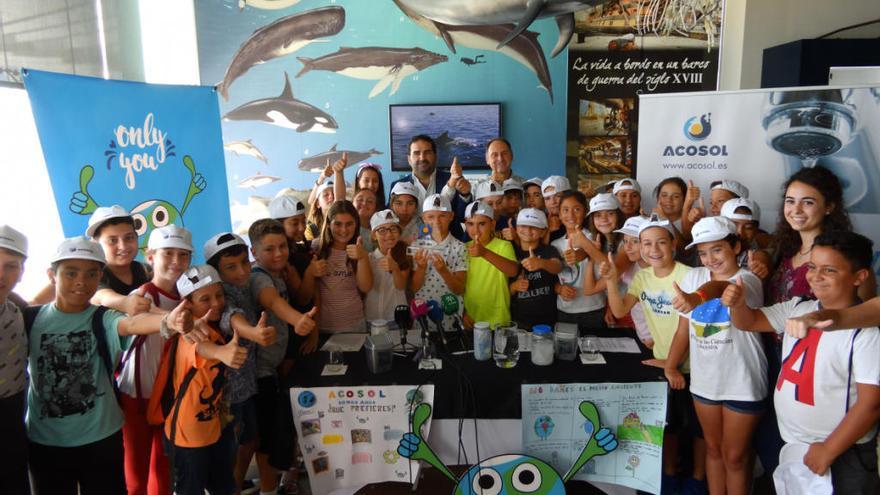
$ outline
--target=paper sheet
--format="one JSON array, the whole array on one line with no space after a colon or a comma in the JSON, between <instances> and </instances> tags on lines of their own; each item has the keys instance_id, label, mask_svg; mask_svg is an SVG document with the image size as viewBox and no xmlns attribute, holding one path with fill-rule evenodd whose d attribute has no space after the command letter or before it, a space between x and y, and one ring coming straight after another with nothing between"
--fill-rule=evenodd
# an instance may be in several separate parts
<instances>
[{"instance_id":1,"label":"paper sheet","mask_svg":"<svg viewBox=\"0 0 880 495\"><path fill-rule=\"evenodd\" d=\"M340 350L344 352L358 352L362 347L367 335L364 333L343 333L332 335L324 344L320 350L323 351L327 351L331 349Z\"/></svg>"},{"instance_id":2,"label":"paper sheet","mask_svg":"<svg viewBox=\"0 0 880 495\"><path fill-rule=\"evenodd\" d=\"M597 345L600 352L632 353L639 354L641 351L637 343L634 339L627 337L617 337L613 338L597 338Z\"/></svg>"}]
</instances>

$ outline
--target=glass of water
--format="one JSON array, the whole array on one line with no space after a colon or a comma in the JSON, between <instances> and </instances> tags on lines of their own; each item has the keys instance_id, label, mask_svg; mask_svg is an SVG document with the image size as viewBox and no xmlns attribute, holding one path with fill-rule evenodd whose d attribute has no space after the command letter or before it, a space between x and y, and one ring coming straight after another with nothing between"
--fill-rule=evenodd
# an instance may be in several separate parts
<instances>
[{"instance_id":1,"label":"glass of water","mask_svg":"<svg viewBox=\"0 0 880 495\"><path fill-rule=\"evenodd\" d=\"M579 345L585 360L592 361L598 359L599 353L597 338L593 335L587 335L579 338Z\"/></svg>"},{"instance_id":2,"label":"glass of water","mask_svg":"<svg viewBox=\"0 0 880 495\"><path fill-rule=\"evenodd\" d=\"M493 351L493 355L496 365L501 368L511 368L515 367L518 361L520 351L519 342L519 338L515 325L498 325L493 332L494 336Z\"/></svg>"}]
</instances>

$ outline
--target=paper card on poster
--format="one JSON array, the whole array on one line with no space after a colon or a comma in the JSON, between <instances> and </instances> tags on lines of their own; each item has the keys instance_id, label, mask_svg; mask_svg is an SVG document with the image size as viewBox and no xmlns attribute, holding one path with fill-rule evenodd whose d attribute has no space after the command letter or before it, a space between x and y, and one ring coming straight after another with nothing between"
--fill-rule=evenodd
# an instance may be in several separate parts
<instances>
[{"instance_id":1,"label":"paper card on poster","mask_svg":"<svg viewBox=\"0 0 880 495\"><path fill-rule=\"evenodd\" d=\"M641 350L634 339L626 337L618 337L616 338L597 338L597 345L600 352L631 353L640 354Z\"/></svg>"},{"instance_id":2,"label":"paper card on poster","mask_svg":"<svg viewBox=\"0 0 880 495\"><path fill-rule=\"evenodd\" d=\"M566 472L582 450L600 431L580 414L578 405L585 401L593 403L598 411L600 427L611 429L618 442L617 448L606 454L592 458L574 475L575 479L616 484L657 494L660 489L663 432L666 418L667 385L663 382L639 383L569 384L522 384L522 426L523 452L546 461L561 473Z\"/></svg>"},{"instance_id":3,"label":"paper card on poster","mask_svg":"<svg viewBox=\"0 0 880 495\"><path fill-rule=\"evenodd\" d=\"M812 87L763 90L696 93L640 96L639 113L638 179L644 190L650 190L665 177L678 176L687 181L691 179L707 199L709 194L709 185L713 180L730 179L742 182L750 191L749 197L757 202L761 209L760 229L773 233L778 220L783 197L782 185L792 174L805 167L824 166L836 174L843 187L844 203L856 230L874 240L876 249L880 249L880 192L880 179L880 88ZM653 205L653 197L643 193L642 206L648 212ZM880 251L875 251L874 272L880 274Z\"/></svg>"},{"instance_id":4,"label":"paper card on poster","mask_svg":"<svg viewBox=\"0 0 880 495\"><path fill-rule=\"evenodd\" d=\"M401 457L396 450L401 438L410 428L410 409L421 403L433 404L434 385L413 386L388 386L291 388L290 395L295 426L313 493L329 493L336 489L388 481L410 482L418 478L419 463ZM424 437L429 434L430 423L429 419L423 430Z\"/></svg>"}]
</instances>

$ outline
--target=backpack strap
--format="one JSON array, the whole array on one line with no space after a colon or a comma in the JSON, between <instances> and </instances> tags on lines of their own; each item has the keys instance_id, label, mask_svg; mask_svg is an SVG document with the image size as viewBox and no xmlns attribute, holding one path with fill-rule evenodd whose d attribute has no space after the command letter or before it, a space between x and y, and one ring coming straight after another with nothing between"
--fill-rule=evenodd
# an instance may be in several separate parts
<instances>
[{"instance_id":1,"label":"backpack strap","mask_svg":"<svg viewBox=\"0 0 880 495\"><path fill-rule=\"evenodd\" d=\"M197 371L194 366L187 371L182 380L179 388L173 398L173 406L171 414L170 435L169 441L170 447L168 452L169 464L171 472L170 474L171 492L174 493L175 483L177 477L175 459L177 425L181 403L184 396L189 386ZM172 366L169 369L169 381L165 388L173 390L173 372L175 367L172 362ZM173 355L176 355L178 335L174 343Z\"/></svg>"},{"instance_id":2,"label":"backpack strap","mask_svg":"<svg viewBox=\"0 0 880 495\"><path fill-rule=\"evenodd\" d=\"M32 328L36 318L40 311L43 307L43 305L38 305L34 306L27 306L22 312L23 316L26 335L29 337L31 329Z\"/></svg>"},{"instance_id":3,"label":"backpack strap","mask_svg":"<svg viewBox=\"0 0 880 495\"><path fill-rule=\"evenodd\" d=\"M98 306L92 316L91 327L92 325L92 332L96 340L96 347L113 390L117 403L121 403L120 392L116 381L114 372L115 368L110 352L105 329L103 322L103 316L106 312L108 308L103 306Z\"/></svg>"}]
</instances>

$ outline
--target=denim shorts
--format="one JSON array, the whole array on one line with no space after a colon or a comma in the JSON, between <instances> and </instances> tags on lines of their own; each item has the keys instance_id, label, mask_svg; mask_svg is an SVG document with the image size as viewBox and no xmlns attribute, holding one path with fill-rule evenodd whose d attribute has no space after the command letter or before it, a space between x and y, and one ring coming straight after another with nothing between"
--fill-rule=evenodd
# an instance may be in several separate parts
<instances>
[{"instance_id":1,"label":"denim shorts","mask_svg":"<svg viewBox=\"0 0 880 495\"><path fill-rule=\"evenodd\" d=\"M716 401L691 393L694 400L695 401L705 405L716 406L722 406L730 410L741 414L758 415L762 414L766 408L766 402L762 400L760 401L740 401L728 400Z\"/></svg>"}]
</instances>

